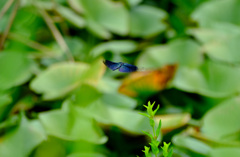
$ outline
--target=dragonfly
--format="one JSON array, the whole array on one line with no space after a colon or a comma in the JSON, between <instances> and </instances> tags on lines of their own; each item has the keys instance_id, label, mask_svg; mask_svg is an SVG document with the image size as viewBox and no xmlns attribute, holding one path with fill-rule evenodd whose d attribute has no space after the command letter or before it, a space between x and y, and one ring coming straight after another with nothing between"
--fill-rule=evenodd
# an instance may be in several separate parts
<instances>
[{"instance_id":1,"label":"dragonfly","mask_svg":"<svg viewBox=\"0 0 240 157\"><path fill-rule=\"evenodd\" d=\"M113 62L108 60L104 60L103 63L109 68L114 71L118 69L120 72L128 73L129 72L133 72L138 70L138 67L134 65L126 63L120 62Z\"/></svg>"}]
</instances>

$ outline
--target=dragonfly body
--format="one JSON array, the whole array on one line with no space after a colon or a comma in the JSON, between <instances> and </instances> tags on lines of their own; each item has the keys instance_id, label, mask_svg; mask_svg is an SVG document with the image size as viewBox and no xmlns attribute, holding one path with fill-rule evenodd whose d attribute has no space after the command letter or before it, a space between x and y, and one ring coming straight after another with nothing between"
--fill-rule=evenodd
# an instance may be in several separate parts
<instances>
[{"instance_id":1,"label":"dragonfly body","mask_svg":"<svg viewBox=\"0 0 240 157\"><path fill-rule=\"evenodd\" d=\"M127 64L129 63L117 62L118 63L107 60L105 60L104 63L107 67L114 71L118 69L120 72L133 72L138 70L138 69L135 65Z\"/></svg>"}]
</instances>

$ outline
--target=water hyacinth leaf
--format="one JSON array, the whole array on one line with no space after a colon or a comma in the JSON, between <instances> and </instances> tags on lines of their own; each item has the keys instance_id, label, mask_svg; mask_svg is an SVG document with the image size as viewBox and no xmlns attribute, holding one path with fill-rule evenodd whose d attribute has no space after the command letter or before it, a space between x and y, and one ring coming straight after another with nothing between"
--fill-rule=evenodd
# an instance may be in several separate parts
<instances>
[{"instance_id":1,"label":"water hyacinth leaf","mask_svg":"<svg viewBox=\"0 0 240 157\"><path fill-rule=\"evenodd\" d=\"M91 104L87 109L83 110L81 109L82 114L93 118L98 122L107 126L111 125L116 126L120 128L126 132L132 134L137 134L141 135L144 133L141 131L148 131L148 133L151 129L150 127L148 118L145 117L139 114L137 111L129 110L129 108L124 108L114 107L109 105L105 105L105 102L101 101L95 101L97 102Z\"/></svg>"},{"instance_id":2,"label":"water hyacinth leaf","mask_svg":"<svg viewBox=\"0 0 240 157\"><path fill-rule=\"evenodd\" d=\"M68 146L71 146L71 152L68 153L70 157L72 155L74 157L75 154L76 156L81 154L82 155L85 157L85 153L87 155L97 155L95 156L106 154L106 152L103 152L101 148L102 148L102 145L92 143L84 141L76 141L68 143Z\"/></svg>"},{"instance_id":3,"label":"water hyacinth leaf","mask_svg":"<svg viewBox=\"0 0 240 157\"><path fill-rule=\"evenodd\" d=\"M29 47L27 45L31 44L26 41L31 40L36 40L40 41L43 38L50 35L49 31L44 30L43 27L45 28L45 25L43 20L38 14L38 10L31 6L32 7L23 7L19 8L15 18L14 19L8 38L10 39L6 49L9 49L14 50L18 52L21 51L25 53L29 51ZM17 38L16 40L16 36L19 36L23 38ZM15 33L15 36L12 36L11 33ZM10 17L9 17L7 22L5 23L8 23Z\"/></svg>"},{"instance_id":4,"label":"water hyacinth leaf","mask_svg":"<svg viewBox=\"0 0 240 157\"><path fill-rule=\"evenodd\" d=\"M99 23L93 18L90 17L92 16L87 16L89 17L84 19L85 21L86 26L88 30L97 36L101 38L108 39L109 39L113 36L112 35L108 29L107 29ZM84 7L80 2L79 0L68 0L69 5L74 9L77 13L82 14L84 13Z\"/></svg>"},{"instance_id":5,"label":"water hyacinth leaf","mask_svg":"<svg viewBox=\"0 0 240 157\"><path fill-rule=\"evenodd\" d=\"M84 8L83 10L82 6L78 1L74 0L69 0L67 1L70 7L74 9L73 10L80 14L82 14L84 12Z\"/></svg>"},{"instance_id":6,"label":"water hyacinth leaf","mask_svg":"<svg viewBox=\"0 0 240 157\"><path fill-rule=\"evenodd\" d=\"M34 154L34 157L49 157L66 156L66 149L64 147L63 140L55 138L56 137L49 136L47 140L41 143L35 150L33 154Z\"/></svg>"},{"instance_id":7,"label":"water hyacinth leaf","mask_svg":"<svg viewBox=\"0 0 240 157\"><path fill-rule=\"evenodd\" d=\"M240 110L240 99L239 97L235 97L227 100L221 103L209 111L207 113L203 118L202 120L203 124L202 128L202 132L204 135L213 139L220 140L239 140L239 137L235 137L237 139L230 139L234 136L230 136L237 133L239 134L240 127L240 123L239 122L240 116L238 111Z\"/></svg>"},{"instance_id":8,"label":"water hyacinth leaf","mask_svg":"<svg viewBox=\"0 0 240 157\"><path fill-rule=\"evenodd\" d=\"M127 1L128 5L133 6L135 6L142 2L144 0L127 0L126 3Z\"/></svg>"},{"instance_id":9,"label":"water hyacinth leaf","mask_svg":"<svg viewBox=\"0 0 240 157\"><path fill-rule=\"evenodd\" d=\"M185 135L179 134L180 135L175 135L173 138L173 144L190 150L194 152L198 153L202 155L209 155L207 154L211 151L211 147L206 144L203 142L197 139L190 137L189 137Z\"/></svg>"},{"instance_id":10,"label":"water hyacinth leaf","mask_svg":"<svg viewBox=\"0 0 240 157\"><path fill-rule=\"evenodd\" d=\"M86 116L80 112L74 107L70 105L65 105L65 108L64 108L60 110L51 111L43 113L40 114L40 120L46 130L47 134L63 139L73 141L82 140L94 143L99 143L97 144L105 143L107 139L103 134L101 130L93 120L93 119Z\"/></svg>"},{"instance_id":11,"label":"water hyacinth leaf","mask_svg":"<svg viewBox=\"0 0 240 157\"><path fill-rule=\"evenodd\" d=\"M96 46L91 50L90 54L94 57L95 57L99 56L108 51L109 51L115 54L125 54L133 52L137 49L137 43L135 41L129 40L116 40L114 41L110 41L102 43Z\"/></svg>"},{"instance_id":12,"label":"water hyacinth leaf","mask_svg":"<svg viewBox=\"0 0 240 157\"><path fill-rule=\"evenodd\" d=\"M4 90L20 85L28 81L32 75L32 73L33 61L28 57L26 53L5 51L0 53L0 91L3 90Z\"/></svg>"},{"instance_id":13,"label":"water hyacinth leaf","mask_svg":"<svg viewBox=\"0 0 240 157\"><path fill-rule=\"evenodd\" d=\"M182 113L180 114L175 114L161 115L157 115L153 118L157 121L155 122L159 122L161 119L161 131L164 133L168 132L183 126L187 124L191 118L191 115L188 113Z\"/></svg>"},{"instance_id":14,"label":"water hyacinth leaf","mask_svg":"<svg viewBox=\"0 0 240 157\"><path fill-rule=\"evenodd\" d=\"M228 156L235 157L239 156L240 152L240 148L230 148L227 147L223 148L217 148L210 151L209 156L212 157L224 157Z\"/></svg>"},{"instance_id":15,"label":"water hyacinth leaf","mask_svg":"<svg viewBox=\"0 0 240 157\"><path fill-rule=\"evenodd\" d=\"M146 48L146 49L139 57L137 61L137 66L139 67L143 67L147 69L159 67L163 66L167 64L178 64L179 66L183 66L194 67L199 66L202 61L201 47L194 41L190 39L178 39L172 41L165 45L157 45Z\"/></svg>"},{"instance_id":16,"label":"water hyacinth leaf","mask_svg":"<svg viewBox=\"0 0 240 157\"><path fill-rule=\"evenodd\" d=\"M234 133L225 137L221 139L218 139L214 137L209 137L205 135L202 131L202 128L198 127L200 126L196 126L194 127L189 127L182 132L181 135L182 135L195 138L195 139L200 141L208 145L209 147L214 148L231 147L239 147L240 149L240 144L238 140L239 138L239 132ZM190 123L192 122L194 121L190 121ZM197 124L200 125L200 124L201 123Z\"/></svg>"},{"instance_id":17,"label":"water hyacinth leaf","mask_svg":"<svg viewBox=\"0 0 240 157\"><path fill-rule=\"evenodd\" d=\"M134 37L150 37L158 34L162 32L166 29L167 25L162 21L167 18L167 13L164 11L158 8L150 6L144 5L140 5L133 8L132 9L130 13L130 35Z\"/></svg>"},{"instance_id":18,"label":"water hyacinth leaf","mask_svg":"<svg viewBox=\"0 0 240 157\"><path fill-rule=\"evenodd\" d=\"M123 80L122 84L119 88L119 92L126 95L133 97L142 96L148 96L157 92L163 89L167 86L167 83L171 80L175 73L176 67L176 65L169 65L160 69L148 71L140 71L132 73L127 77Z\"/></svg>"},{"instance_id":19,"label":"water hyacinth leaf","mask_svg":"<svg viewBox=\"0 0 240 157\"><path fill-rule=\"evenodd\" d=\"M120 81L109 77L102 77L104 78L100 79L98 84L97 87L98 90L105 93L115 93L118 89L120 85Z\"/></svg>"},{"instance_id":20,"label":"water hyacinth leaf","mask_svg":"<svg viewBox=\"0 0 240 157\"><path fill-rule=\"evenodd\" d=\"M47 69L41 73L34 79L33 80L30 85L31 89L40 94L43 94L43 98L46 99L54 99L65 95L71 91L79 86L82 81L86 79L86 73L89 69L89 65L88 64L80 63L66 63L62 63L54 64Z\"/></svg>"},{"instance_id":21,"label":"water hyacinth leaf","mask_svg":"<svg viewBox=\"0 0 240 157\"><path fill-rule=\"evenodd\" d=\"M138 112L125 109L113 108L109 107L109 111L111 119L111 122L112 124L117 126L130 133L137 134L143 134L142 131L149 131L151 130L149 124L148 119L145 117L139 114Z\"/></svg>"},{"instance_id":22,"label":"water hyacinth leaf","mask_svg":"<svg viewBox=\"0 0 240 157\"><path fill-rule=\"evenodd\" d=\"M70 96L69 101L71 101L71 105L72 104L83 107L87 106L98 99L99 98L100 98L102 94L93 86L88 84L84 84L82 85L74 91L74 93Z\"/></svg>"},{"instance_id":23,"label":"water hyacinth leaf","mask_svg":"<svg viewBox=\"0 0 240 157\"><path fill-rule=\"evenodd\" d=\"M240 11L238 7L240 5L240 1L238 0L222 0L220 1L209 1L199 6L192 14L192 18L196 21L198 22L201 27L208 27L215 23L219 23L217 24L224 23L230 23L238 25L240 25L239 20L240 22ZM221 10L221 12L218 11Z\"/></svg>"},{"instance_id":24,"label":"water hyacinth leaf","mask_svg":"<svg viewBox=\"0 0 240 157\"><path fill-rule=\"evenodd\" d=\"M75 154L71 154L66 157L84 157L82 156L87 157L106 157L108 156L98 153L73 153Z\"/></svg>"},{"instance_id":25,"label":"water hyacinth leaf","mask_svg":"<svg viewBox=\"0 0 240 157\"><path fill-rule=\"evenodd\" d=\"M240 83L238 79L240 76L240 67L223 64L221 64L217 62L210 61L206 61L198 68L193 68L183 67L179 68L174 78L173 82L172 82L175 87L182 90L207 96L212 97L220 98L221 97L226 97L233 94L237 93L239 91Z\"/></svg>"},{"instance_id":26,"label":"water hyacinth leaf","mask_svg":"<svg viewBox=\"0 0 240 157\"><path fill-rule=\"evenodd\" d=\"M91 32L100 38L108 39L112 38L112 34L109 32L111 31L109 31L101 25L92 19L91 18L87 18L89 19L86 19L87 27L89 30Z\"/></svg>"},{"instance_id":27,"label":"water hyacinth leaf","mask_svg":"<svg viewBox=\"0 0 240 157\"><path fill-rule=\"evenodd\" d=\"M4 107L13 101L12 100L12 99L9 93L1 92L0 93L0 108ZM0 109L1 112L3 110L1 109Z\"/></svg>"},{"instance_id":28,"label":"water hyacinth leaf","mask_svg":"<svg viewBox=\"0 0 240 157\"><path fill-rule=\"evenodd\" d=\"M103 102L105 104L109 106L120 108L132 109L135 108L137 103L136 100L124 95L117 93L106 93L104 94L103 94L101 99Z\"/></svg>"},{"instance_id":29,"label":"water hyacinth leaf","mask_svg":"<svg viewBox=\"0 0 240 157\"><path fill-rule=\"evenodd\" d=\"M101 99L103 102L105 104L109 106L114 107L122 108L131 109L135 108L137 104L136 100L124 95L117 93L107 93L103 94L103 95Z\"/></svg>"},{"instance_id":30,"label":"water hyacinth leaf","mask_svg":"<svg viewBox=\"0 0 240 157\"><path fill-rule=\"evenodd\" d=\"M12 96L9 94L11 93L3 92L0 91L0 121L1 121L6 118L7 114L6 116L6 111L8 111L9 107L9 106L13 100ZM4 124L5 123L0 123L0 129Z\"/></svg>"},{"instance_id":31,"label":"water hyacinth leaf","mask_svg":"<svg viewBox=\"0 0 240 157\"><path fill-rule=\"evenodd\" d=\"M19 156L29 156L32 150L44 140L46 139L46 136L40 123L36 122L35 121L33 125L29 120L28 121L24 115L21 115L21 120L19 126L13 130L14 131L8 133L1 138L0 147L0 156L8 157Z\"/></svg>"},{"instance_id":32,"label":"water hyacinth leaf","mask_svg":"<svg viewBox=\"0 0 240 157\"><path fill-rule=\"evenodd\" d=\"M74 12L70 9L66 7L62 6L61 7L60 5L56 7L56 11L65 19L75 26L79 28L83 28L85 25L85 20L83 19L84 18Z\"/></svg>"},{"instance_id":33,"label":"water hyacinth leaf","mask_svg":"<svg viewBox=\"0 0 240 157\"><path fill-rule=\"evenodd\" d=\"M188 29L188 33L192 35L203 44L206 44L210 42L210 44L215 42L213 41L216 40L219 42L222 41L226 41L226 39L236 37L234 36L239 36L240 34L239 26L233 24L227 23L223 23L220 25L217 23L215 23L210 26L212 27L204 28Z\"/></svg>"},{"instance_id":34,"label":"water hyacinth leaf","mask_svg":"<svg viewBox=\"0 0 240 157\"><path fill-rule=\"evenodd\" d=\"M91 64L91 65L84 63L68 63L64 62L52 65L47 69L41 73L34 79L32 81L30 85L31 89L40 94L43 94L43 98L47 100L59 98L66 95L78 87L83 83L88 83L92 85L96 84L103 74L104 70L104 65L102 65L101 59L100 59Z\"/></svg>"},{"instance_id":35,"label":"water hyacinth leaf","mask_svg":"<svg viewBox=\"0 0 240 157\"><path fill-rule=\"evenodd\" d=\"M69 48L72 53L72 54L76 60L81 60L79 61L85 60L88 56L88 46L86 42L82 39L78 37L65 37L64 39Z\"/></svg>"},{"instance_id":36,"label":"water hyacinth leaf","mask_svg":"<svg viewBox=\"0 0 240 157\"><path fill-rule=\"evenodd\" d=\"M90 0L92 1L79 0L80 3L84 13L87 19L90 19L96 23L97 23L102 26L106 29L114 33L121 35L126 35L128 31L129 19L127 11L123 4L120 2L116 2L108 0ZM94 4L96 5L91 5Z\"/></svg>"},{"instance_id":37,"label":"water hyacinth leaf","mask_svg":"<svg viewBox=\"0 0 240 157\"><path fill-rule=\"evenodd\" d=\"M199 41L203 43L202 47L203 47L204 52L210 56L212 58L217 60L226 62L231 63L239 63L240 61L240 55L239 51L240 47L238 43L240 42L240 27L229 24L224 24L218 25L220 24L216 24L209 28L202 28L190 30L190 33L196 37Z\"/></svg>"},{"instance_id":38,"label":"water hyacinth leaf","mask_svg":"<svg viewBox=\"0 0 240 157\"><path fill-rule=\"evenodd\" d=\"M102 62L102 60L104 59L100 58L96 60L95 59L92 63L88 64L90 65L89 69L86 73L86 75L85 82L86 82L94 86L97 86L98 84L98 83L102 77L106 69L106 68Z\"/></svg>"}]
</instances>

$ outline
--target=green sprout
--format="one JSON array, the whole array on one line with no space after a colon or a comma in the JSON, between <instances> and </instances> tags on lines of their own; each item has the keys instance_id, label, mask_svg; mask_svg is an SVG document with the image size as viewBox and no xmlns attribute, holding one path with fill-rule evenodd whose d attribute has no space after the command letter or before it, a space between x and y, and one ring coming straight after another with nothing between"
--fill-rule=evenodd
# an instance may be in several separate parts
<instances>
[{"instance_id":1,"label":"green sprout","mask_svg":"<svg viewBox=\"0 0 240 157\"><path fill-rule=\"evenodd\" d=\"M148 104L148 106L144 105L145 108L147 108L147 113L138 113L149 118L150 125L153 131L153 133L151 134L147 132L143 131L146 135L150 137L151 141L150 144L149 142L150 147L144 146L144 148L143 152L145 153L145 157L151 157L150 148L151 147L152 154L156 155L154 156L157 157L158 157L159 152L159 148L160 140L158 138L160 134L161 128L161 119L159 122L157 126L156 125L154 119L154 117L156 113L159 108L159 104L155 110L153 110L153 105L154 107L155 101L152 105L149 101ZM168 144L164 142L162 147L161 148L163 151L163 156L166 157L171 157L173 152L173 150L168 151L168 149L171 143L168 143Z\"/></svg>"}]
</instances>

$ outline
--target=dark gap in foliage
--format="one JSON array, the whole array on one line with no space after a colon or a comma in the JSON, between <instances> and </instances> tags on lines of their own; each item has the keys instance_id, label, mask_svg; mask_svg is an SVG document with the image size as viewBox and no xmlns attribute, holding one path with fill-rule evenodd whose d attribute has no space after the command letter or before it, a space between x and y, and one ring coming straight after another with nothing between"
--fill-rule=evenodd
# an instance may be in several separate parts
<instances>
[{"instance_id":1,"label":"dark gap in foliage","mask_svg":"<svg viewBox=\"0 0 240 157\"><path fill-rule=\"evenodd\" d=\"M135 135L133 136L130 135L125 133L119 128L115 126L113 126L108 129L110 130L105 130L105 133L108 137L109 138L107 143L106 144L107 148L111 151L115 151L116 155L117 153L119 157L129 156L131 155L135 156L137 155L141 156L143 155L142 151L141 151L146 143L147 143L146 138L144 135L138 136Z\"/></svg>"},{"instance_id":2,"label":"dark gap in foliage","mask_svg":"<svg viewBox=\"0 0 240 157\"><path fill-rule=\"evenodd\" d=\"M167 132L169 133L164 134L164 136L162 136L162 141L166 142L169 143L167 142L172 142L172 137L173 139L174 135L176 135L180 133L185 129L188 127L186 126L184 126L179 128L172 130L174 131Z\"/></svg>"},{"instance_id":3,"label":"dark gap in foliage","mask_svg":"<svg viewBox=\"0 0 240 157\"><path fill-rule=\"evenodd\" d=\"M167 104L171 106L171 107L177 109L174 111L184 113L182 112L187 112L191 113L192 117L192 118L199 119L212 107L213 107L214 103L209 103L209 99L211 100L211 98L208 98L194 93L190 93L181 91L177 89L170 89L168 90L164 90L162 94L162 98L161 99L163 103L163 108L165 104Z\"/></svg>"}]
</instances>

